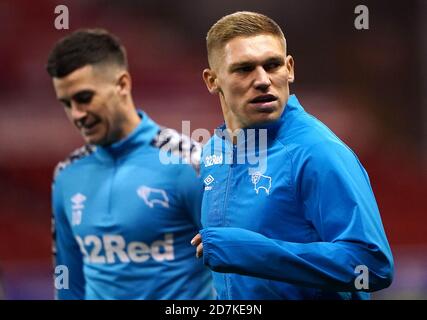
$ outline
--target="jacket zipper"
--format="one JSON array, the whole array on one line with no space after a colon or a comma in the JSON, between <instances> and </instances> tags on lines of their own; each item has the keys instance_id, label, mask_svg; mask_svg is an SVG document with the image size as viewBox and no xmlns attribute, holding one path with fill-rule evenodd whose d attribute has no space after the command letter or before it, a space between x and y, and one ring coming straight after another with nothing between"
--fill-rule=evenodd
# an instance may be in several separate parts
<instances>
[{"instance_id":1,"label":"jacket zipper","mask_svg":"<svg viewBox=\"0 0 427 320\"><path fill-rule=\"evenodd\" d=\"M111 216L112 214L112 202L113 192L114 182L117 170L117 160L115 159L113 159L113 170L111 180L109 193L108 200L108 207L107 216Z\"/></svg>"},{"instance_id":2,"label":"jacket zipper","mask_svg":"<svg viewBox=\"0 0 427 320\"><path fill-rule=\"evenodd\" d=\"M226 189L223 206L222 213L222 226L225 227L226 207L228 200L229 188L230 184L230 180L232 168L234 165L236 161L236 153L237 149L236 145L233 144L233 151L232 157L233 155L232 163L229 167L226 185Z\"/></svg>"},{"instance_id":3,"label":"jacket zipper","mask_svg":"<svg viewBox=\"0 0 427 320\"><path fill-rule=\"evenodd\" d=\"M226 191L223 206L223 216L222 227L225 227L226 217L226 205L228 201L229 188L230 184L230 180L232 168L235 164L236 162L237 148L235 144L233 144L233 151L232 157L233 155L232 163L229 167L228 176L227 175ZM230 286L229 282L229 278L227 274L224 274L224 278L225 290L227 297L227 299L231 299L231 294L229 291Z\"/></svg>"}]
</instances>

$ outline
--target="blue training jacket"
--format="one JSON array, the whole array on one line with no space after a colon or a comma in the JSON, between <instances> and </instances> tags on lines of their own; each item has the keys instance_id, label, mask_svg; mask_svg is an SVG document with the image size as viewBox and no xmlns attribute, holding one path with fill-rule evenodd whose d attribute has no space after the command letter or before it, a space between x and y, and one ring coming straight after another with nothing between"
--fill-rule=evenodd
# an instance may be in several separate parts
<instances>
[{"instance_id":1,"label":"blue training jacket","mask_svg":"<svg viewBox=\"0 0 427 320\"><path fill-rule=\"evenodd\" d=\"M261 130L246 129L242 131L247 141L246 149L244 139L237 140L237 144L233 145L228 137L219 130L203 148L201 175L204 180L205 188L202 205L202 217L203 261L213 272L214 286L220 299L369 299L369 293L389 286L393 276L393 257L382 224L379 212L367 173L354 153L322 123L305 111L295 96L291 95L279 120L267 127L267 144L265 162L255 160L263 155Z\"/></svg>"},{"instance_id":2,"label":"blue training jacket","mask_svg":"<svg viewBox=\"0 0 427 320\"><path fill-rule=\"evenodd\" d=\"M138 111L142 119L139 125L128 137L108 147L98 147L86 146L75 152L65 161L58 165L54 179L52 196L53 208L55 265L68 267L68 279L60 279L56 294L58 299L210 299L214 298L210 271L197 259L190 241L200 228L200 207L203 187L193 167L173 153L180 151L187 159L200 157L200 147L171 129L161 129L145 113ZM162 158L173 163L169 165L161 163Z\"/></svg>"}]
</instances>

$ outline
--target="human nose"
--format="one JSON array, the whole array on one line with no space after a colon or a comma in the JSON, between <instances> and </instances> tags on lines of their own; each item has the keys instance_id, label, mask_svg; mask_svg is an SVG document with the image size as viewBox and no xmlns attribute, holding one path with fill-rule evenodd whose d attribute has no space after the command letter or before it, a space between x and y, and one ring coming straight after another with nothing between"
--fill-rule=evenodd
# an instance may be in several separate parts
<instances>
[{"instance_id":1,"label":"human nose","mask_svg":"<svg viewBox=\"0 0 427 320\"><path fill-rule=\"evenodd\" d=\"M255 69L255 72L254 87L259 90L265 90L271 85L271 81L268 73L263 67L259 66Z\"/></svg>"}]
</instances>

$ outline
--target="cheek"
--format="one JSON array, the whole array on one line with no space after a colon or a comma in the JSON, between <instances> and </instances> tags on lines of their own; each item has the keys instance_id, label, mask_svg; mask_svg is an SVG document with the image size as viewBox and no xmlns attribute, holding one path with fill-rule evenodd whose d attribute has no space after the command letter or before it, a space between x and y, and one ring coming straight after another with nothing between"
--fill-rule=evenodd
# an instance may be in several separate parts
<instances>
[{"instance_id":1,"label":"cheek","mask_svg":"<svg viewBox=\"0 0 427 320\"><path fill-rule=\"evenodd\" d=\"M67 118L70 122L74 123L73 119L71 115L71 110L67 108L64 108L65 113Z\"/></svg>"},{"instance_id":2,"label":"cheek","mask_svg":"<svg viewBox=\"0 0 427 320\"><path fill-rule=\"evenodd\" d=\"M282 88L288 85L288 73L289 72L285 71L284 72L278 75L277 76L275 81L277 85L277 86Z\"/></svg>"},{"instance_id":3,"label":"cheek","mask_svg":"<svg viewBox=\"0 0 427 320\"><path fill-rule=\"evenodd\" d=\"M114 113L116 112L115 104L116 106L115 98L112 94L108 93L107 93L102 96L100 96L96 104L97 105L98 113L103 116L102 117L106 119L110 119L114 117Z\"/></svg>"},{"instance_id":4,"label":"cheek","mask_svg":"<svg viewBox=\"0 0 427 320\"><path fill-rule=\"evenodd\" d=\"M226 97L230 100L237 101L244 98L245 95L247 90L245 90L244 82L242 81L235 81L228 83L223 91Z\"/></svg>"},{"instance_id":5,"label":"cheek","mask_svg":"<svg viewBox=\"0 0 427 320\"><path fill-rule=\"evenodd\" d=\"M289 84L287 76L287 73L286 75L282 75L277 77L273 82L275 89L278 94L283 97L284 96L289 92Z\"/></svg>"}]
</instances>

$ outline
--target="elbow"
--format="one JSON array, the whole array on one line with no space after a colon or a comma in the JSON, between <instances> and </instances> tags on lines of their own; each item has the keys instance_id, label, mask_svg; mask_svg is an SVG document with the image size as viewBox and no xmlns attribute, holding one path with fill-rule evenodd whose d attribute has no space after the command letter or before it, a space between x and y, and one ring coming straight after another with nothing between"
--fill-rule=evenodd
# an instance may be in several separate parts
<instances>
[{"instance_id":1,"label":"elbow","mask_svg":"<svg viewBox=\"0 0 427 320\"><path fill-rule=\"evenodd\" d=\"M354 284L357 291L375 292L387 288L392 284L394 276L394 261L390 250L383 250L378 247L375 247L370 250L365 252L364 258L359 260L360 265L357 266L355 270L356 277Z\"/></svg>"},{"instance_id":2,"label":"elbow","mask_svg":"<svg viewBox=\"0 0 427 320\"><path fill-rule=\"evenodd\" d=\"M394 277L394 262L390 252L389 254L384 254L382 259L377 263L375 268L371 271L372 275L371 286L371 291L376 291L384 289L388 287L392 284Z\"/></svg>"},{"instance_id":3,"label":"elbow","mask_svg":"<svg viewBox=\"0 0 427 320\"><path fill-rule=\"evenodd\" d=\"M375 286L376 290L380 290L384 289L388 287L392 284L394 277L394 264L391 260L391 262L387 263L377 275L378 280Z\"/></svg>"}]
</instances>

